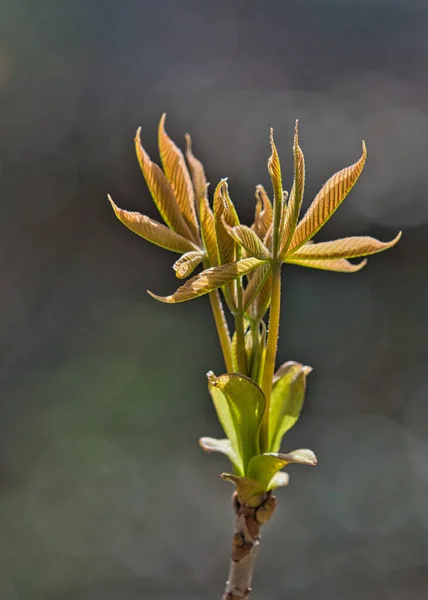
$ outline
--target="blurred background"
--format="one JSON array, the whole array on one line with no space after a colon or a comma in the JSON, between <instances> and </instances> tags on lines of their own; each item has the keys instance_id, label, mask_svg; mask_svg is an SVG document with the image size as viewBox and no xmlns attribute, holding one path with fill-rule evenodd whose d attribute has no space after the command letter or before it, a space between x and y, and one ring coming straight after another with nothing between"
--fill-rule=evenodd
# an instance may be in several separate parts
<instances>
[{"instance_id":1,"label":"blurred background","mask_svg":"<svg viewBox=\"0 0 428 600\"><path fill-rule=\"evenodd\" d=\"M362 138L368 145L368 161L360 181L318 239L366 233L387 241L403 228L403 239L395 249L369 259L368 267L354 276L285 267L280 360L296 360L313 366L303 417L287 437L284 451L307 446L319 455L317 468L290 467L291 485L278 493L280 505L273 523L266 527L254 583L253 599L423 599L428 593L428 421L427 383L428 117L428 5L422 0L268 0L262 1L132 0L95 2L55 0L0 0L0 380L0 600L134 600L144 598L203 600L220 598L227 573L233 516L230 506L231 487L218 477L229 465L221 456L202 454L196 442L201 435L221 435L205 384L209 368L220 374L223 366L207 298L176 306L160 305L146 294L146 289L166 295L178 287L171 266L176 257L137 238L116 220L106 198L108 191L119 206L157 216L134 155L133 135L141 124L144 147L157 160L156 133L160 113L167 111L167 132L182 147L185 132L191 132L195 154L203 160L212 188L225 175L244 223L252 221L255 184L268 187L269 128L273 125L288 190L291 186L293 121L300 119L300 139L307 161L306 207L329 175L359 158Z\"/></svg>"}]
</instances>

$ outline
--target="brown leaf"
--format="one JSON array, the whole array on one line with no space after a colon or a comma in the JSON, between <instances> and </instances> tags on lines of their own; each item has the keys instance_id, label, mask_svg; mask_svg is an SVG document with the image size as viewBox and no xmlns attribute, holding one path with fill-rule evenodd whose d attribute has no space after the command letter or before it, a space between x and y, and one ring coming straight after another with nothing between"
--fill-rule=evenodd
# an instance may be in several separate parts
<instances>
[{"instance_id":1,"label":"brown leaf","mask_svg":"<svg viewBox=\"0 0 428 600\"><path fill-rule=\"evenodd\" d=\"M249 256L253 256L262 260L268 260L270 256L269 250L264 245L255 232L245 225L240 225L233 227L229 227L223 218L223 224L227 232L234 241L245 249Z\"/></svg>"},{"instance_id":2,"label":"brown leaf","mask_svg":"<svg viewBox=\"0 0 428 600\"><path fill-rule=\"evenodd\" d=\"M203 271L189 280L183 285L172 295L164 297L158 296L149 291L148 293L156 299L166 303L177 303L190 300L206 294L236 279L245 275L262 264L263 262L254 258L247 258L238 262L212 267Z\"/></svg>"},{"instance_id":3,"label":"brown leaf","mask_svg":"<svg viewBox=\"0 0 428 600\"><path fill-rule=\"evenodd\" d=\"M281 202L282 198L282 179L281 168L278 153L274 141L273 133L273 129L271 129L270 134L271 151L271 155L268 161L268 168L270 175L274 192L274 202Z\"/></svg>"},{"instance_id":4,"label":"brown leaf","mask_svg":"<svg viewBox=\"0 0 428 600\"><path fill-rule=\"evenodd\" d=\"M344 238L328 242L324 242L305 245L291 255L292 257L303 260L320 259L354 258L366 256L380 252L390 248L396 244L401 237L402 233L400 232L392 241L383 243L376 239L368 236L360 236Z\"/></svg>"},{"instance_id":5,"label":"brown leaf","mask_svg":"<svg viewBox=\"0 0 428 600\"><path fill-rule=\"evenodd\" d=\"M305 164L303 152L299 146L298 137L298 121L296 121L294 139L294 146L293 150L294 158L294 179L289 201L283 224L281 228L281 247L280 256L284 257L292 239L298 220L302 203L304 190L305 178Z\"/></svg>"},{"instance_id":6,"label":"brown leaf","mask_svg":"<svg viewBox=\"0 0 428 600\"><path fill-rule=\"evenodd\" d=\"M200 225L203 244L207 252L209 260L211 266L216 266L218 263L218 253L216 232L214 215L208 202L207 199L203 198L200 203Z\"/></svg>"},{"instance_id":7,"label":"brown leaf","mask_svg":"<svg viewBox=\"0 0 428 600\"><path fill-rule=\"evenodd\" d=\"M230 199L228 192L227 180L223 178L217 186L214 195L213 205L218 251L219 258L221 264L225 264L231 262L235 259L235 242L229 235L225 228L224 223L231 227L239 225L239 220L235 208Z\"/></svg>"},{"instance_id":8,"label":"brown leaf","mask_svg":"<svg viewBox=\"0 0 428 600\"><path fill-rule=\"evenodd\" d=\"M118 219L127 227L136 234L150 242L161 247L177 253L184 253L195 250L196 246L187 239L171 230L164 225L156 222L148 217L137 212L132 212L123 210L116 206L110 196L107 196Z\"/></svg>"},{"instance_id":9,"label":"brown leaf","mask_svg":"<svg viewBox=\"0 0 428 600\"><path fill-rule=\"evenodd\" d=\"M247 312L258 296L264 287L269 276L270 270L270 266L267 264L261 266L254 271L250 275L249 282L245 289L244 293L243 302L244 311ZM250 310L252 317L253 315L253 310Z\"/></svg>"},{"instance_id":10,"label":"brown leaf","mask_svg":"<svg viewBox=\"0 0 428 600\"><path fill-rule=\"evenodd\" d=\"M165 222L172 230L193 241L192 235L184 219L169 181L158 165L152 162L142 146L140 136L141 128L138 128L135 139L135 145L137 157L144 177L153 199L161 215Z\"/></svg>"},{"instance_id":11,"label":"brown leaf","mask_svg":"<svg viewBox=\"0 0 428 600\"><path fill-rule=\"evenodd\" d=\"M292 255L287 257L284 262L305 267L338 272L351 273L361 270L367 264L367 258L357 264L353 264L343 258L339 259L326 260L324 259L315 259L307 260L297 259Z\"/></svg>"},{"instance_id":12,"label":"brown leaf","mask_svg":"<svg viewBox=\"0 0 428 600\"><path fill-rule=\"evenodd\" d=\"M183 255L174 263L173 268L176 273L177 278L183 279L189 276L193 272L195 268L201 264L205 256L203 252L199 251L190 251Z\"/></svg>"},{"instance_id":13,"label":"brown leaf","mask_svg":"<svg viewBox=\"0 0 428 600\"><path fill-rule=\"evenodd\" d=\"M262 185L258 185L255 192L256 198L256 205L254 222L252 228L259 237L263 240L273 220L273 209L272 204L263 186Z\"/></svg>"},{"instance_id":14,"label":"brown leaf","mask_svg":"<svg viewBox=\"0 0 428 600\"><path fill-rule=\"evenodd\" d=\"M196 206L199 211L200 201L204 200L207 201L207 182L204 168L201 162L193 155L190 135L187 133L185 137L186 141L186 157L191 173L195 195Z\"/></svg>"},{"instance_id":15,"label":"brown leaf","mask_svg":"<svg viewBox=\"0 0 428 600\"><path fill-rule=\"evenodd\" d=\"M198 229L198 225L195 208L194 190L184 157L181 151L170 138L165 131L165 122L166 114L164 113L160 120L158 134L158 141L161 160L165 174L170 182L182 214L195 242L199 241Z\"/></svg>"},{"instance_id":16,"label":"brown leaf","mask_svg":"<svg viewBox=\"0 0 428 600\"><path fill-rule=\"evenodd\" d=\"M306 242L313 237L338 208L355 184L363 169L367 155L364 141L362 147L362 156L356 163L334 174L324 185L313 201L307 212L299 224L296 229L290 246L290 250L294 250L301 247Z\"/></svg>"}]
</instances>

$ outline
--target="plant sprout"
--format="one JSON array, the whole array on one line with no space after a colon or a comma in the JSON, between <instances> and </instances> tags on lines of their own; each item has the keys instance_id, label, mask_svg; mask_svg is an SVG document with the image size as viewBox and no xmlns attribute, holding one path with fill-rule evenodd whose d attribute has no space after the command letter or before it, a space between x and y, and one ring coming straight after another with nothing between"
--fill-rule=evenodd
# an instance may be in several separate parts
<instances>
[{"instance_id":1,"label":"plant sprout","mask_svg":"<svg viewBox=\"0 0 428 600\"><path fill-rule=\"evenodd\" d=\"M165 132L165 113L160 120L158 135L159 152L163 170L149 158L141 143L140 128L135 137L136 154L150 193L165 224L159 223L142 214L121 209L109 198L117 218L132 231L148 241L180 255L172 267L179 279L187 278L201 264L202 271L190 278L171 295L162 297L150 292L155 299L168 304L180 303L208 294L227 372L218 376L208 372L208 386L218 418L226 436L225 440L203 437L198 441L204 451L225 454L232 466L232 472L221 475L236 486L232 504L236 513L236 524L233 536L230 571L223 598L227 600L241 600L250 594L254 562L260 539L260 527L272 517L276 503L272 491L288 484L289 476L281 470L291 463L315 466L316 455L309 449L280 452L283 435L298 421L303 404L307 377L312 368L290 360L275 370L280 320L281 292L281 268L284 263L343 273L357 273L366 263L366 259L355 264L347 260L368 256L392 247L398 242L401 232L391 241L385 243L368 236L342 238L332 241L316 243L312 239L338 208L357 181L366 161L366 145L362 143L362 154L358 161L333 175L318 193L303 218L299 221L305 182L305 159L299 144L297 121L295 128L293 149L294 177L290 194L283 190L281 168L272 130L270 134L271 154L267 164L273 188L273 202L261 184L257 186L254 221L250 227L242 224L230 196L226 179L221 180L214 191L212 207L208 198L208 186L203 165L192 153L190 135L186 136L186 157ZM223 306L231 312L235 330L231 336Z\"/></svg>"}]
</instances>

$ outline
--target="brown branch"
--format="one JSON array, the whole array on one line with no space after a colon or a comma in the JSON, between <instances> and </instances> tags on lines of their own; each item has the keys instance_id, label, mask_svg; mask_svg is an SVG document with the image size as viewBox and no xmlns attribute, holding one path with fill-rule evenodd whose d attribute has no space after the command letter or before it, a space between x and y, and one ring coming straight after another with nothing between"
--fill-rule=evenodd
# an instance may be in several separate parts
<instances>
[{"instance_id":1,"label":"brown branch","mask_svg":"<svg viewBox=\"0 0 428 600\"><path fill-rule=\"evenodd\" d=\"M256 506L249 506L241 503L236 492L232 496L233 505L237 518L232 543L231 561L228 579L223 596L223 600L247 600L251 592L251 588L254 566L260 542L260 527L270 519L274 511L276 504L275 497L268 493L262 496Z\"/></svg>"}]
</instances>

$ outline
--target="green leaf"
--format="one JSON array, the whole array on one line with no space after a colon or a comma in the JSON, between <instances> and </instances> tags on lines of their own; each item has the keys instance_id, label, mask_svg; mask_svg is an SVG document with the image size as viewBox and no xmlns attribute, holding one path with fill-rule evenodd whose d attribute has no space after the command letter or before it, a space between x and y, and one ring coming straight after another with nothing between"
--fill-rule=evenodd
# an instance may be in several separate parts
<instances>
[{"instance_id":1,"label":"green leaf","mask_svg":"<svg viewBox=\"0 0 428 600\"><path fill-rule=\"evenodd\" d=\"M306 385L306 378L312 369L297 362L289 361L280 367L274 377L270 406L269 419L269 431L268 450L271 452L277 452L280 447L283 435L297 422L303 405Z\"/></svg>"},{"instance_id":2,"label":"green leaf","mask_svg":"<svg viewBox=\"0 0 428 600\"><path fill-rule=\"evenodd\" d=\"M189 240L165 226L153 220L148 217L137 212L128 211L121 209L115 204L110 196L107 196L118 219L130 230L146 240L165 249L179 253L184 253L195 250L196 246Z\"/></svg>"},{"instance_id":3,"label":"green leaf","mask_svg":"<svg viewBox=\"0 0 428 600\"><path fill-rule=\"evenodd\" d=\"M253 505L258 506L262 501L262 495L266 492L262 484L256 480L243 476L239 476L227 473L222 473L221 477L226 480L231 482L236 486L239 499L241 502L249 506Z\"/></svg>"},{"instance_id":4,"label":"green leaf","mask_svg":"<svg viewBox=\"0 0 428 600\"><path fill-rule=\"evenodd\" d=\"M151 296L160 301L166 303L178 303L190 300L206 294L248 273L259 266L265 263L254 258L247 258L235 263L231 263L210 268L203 271L189 280L177 290L174 294L165 297L159 296L149 291L148 292Z\"/></svg>"},{"instance_id":5,"label":"green leaf","mask_svg":"<svg viewBox=\"0 0 428 600\"><path fill-rule=\"evenodd\" d=\"M199 444L202 449L206 452L215 452L223 454L228 457L237 471L241 470L240 469L240 462L238 457L232 447L232 445L229 439L217 439L209 437L203 437L199 439Z\"/></svg>"},{"instance_id":6,"label":"green leaf","mask_svg":"<svg viewBox=\"0 0 428 600\"><path fill-rule=\"evenodd\" d=\"M301 449L286 454L278 453L267 453L253 457L249 463L248 472L248 477L259 482L264 491L269 491L272 487L271 483L276 474L283 468L289 464L296 463L312 466L316 466L317 462L315 455L311 450L305 449ZM278 480L273 484L278 485Z\"/></svg>"},{"instance_id":7,"label":"green leaf","mask_svg":"<svg viewBox=\"0 0 428 600\"><path fill-rule=\"evenodd\" d=\"M263 393L257 384L247 377L239 374L224 374L217 377L211 372L207 374L209 382L209 390L220 422L230 442L239 462L238 475L244 475L249 461L255 455L259 454L259 429L265 406L265 399Z\"/></svg>"}]
</instances>

